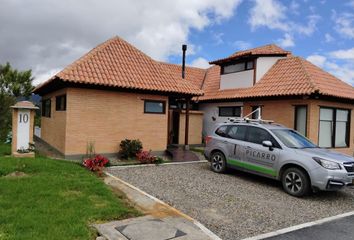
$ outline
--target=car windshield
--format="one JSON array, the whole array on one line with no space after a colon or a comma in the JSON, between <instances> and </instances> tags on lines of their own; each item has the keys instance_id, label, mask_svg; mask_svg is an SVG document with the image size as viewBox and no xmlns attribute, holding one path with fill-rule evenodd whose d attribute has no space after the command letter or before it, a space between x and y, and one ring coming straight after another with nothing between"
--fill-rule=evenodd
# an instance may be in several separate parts
<instances>
[{"instance_id":1,"label":"car windshield","mask_svg":"<svg viewBox=\"0 0 354 240\"><path fill-rule=\"evenodd\" d=\"M313 143L309 140L295 131L290 129L274 129L270 131L272 131L287 147L294 148L300 148L298 149L305 148L317 148L318 146Z\"/></svg>"}]
</instances>

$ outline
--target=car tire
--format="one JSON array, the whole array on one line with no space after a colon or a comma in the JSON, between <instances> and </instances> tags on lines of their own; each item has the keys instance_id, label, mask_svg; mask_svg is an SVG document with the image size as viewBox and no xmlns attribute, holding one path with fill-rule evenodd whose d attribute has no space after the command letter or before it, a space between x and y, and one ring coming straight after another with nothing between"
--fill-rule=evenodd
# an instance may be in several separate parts
<instances>
[{"instance_id":1,"label":"car tire","mask_svg":"<svg viewBox=\"0 0 354 240\"><path fill-rule=\"evenodd\" d=\"M226 170L226 160L224 154L218 151L212 153L210 158L211 166L211 170L217 173L224 173Z\"/></svg>"},{"instance_id":2,"label":"car tire","mask_svg":"<svg viewBox=\"0 0 354 240\"><path fill-rule=\"evenodd\" d=\"M304 170L294 167L296 168L289 168L284 171L282 175L282 179L281 179L284 191L293 196L298 197L302 197L308 194L310 190L310 181L308 176Z\"/></svg>"}]
</instances>

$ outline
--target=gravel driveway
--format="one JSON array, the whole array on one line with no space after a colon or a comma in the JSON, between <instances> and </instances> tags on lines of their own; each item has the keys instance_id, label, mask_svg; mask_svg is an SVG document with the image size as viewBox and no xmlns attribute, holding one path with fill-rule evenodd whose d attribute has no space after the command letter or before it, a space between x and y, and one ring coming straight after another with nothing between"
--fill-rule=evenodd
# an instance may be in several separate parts
<instances>
[{"instance_id":1,"label":"gravel driveway","mask_svg":"<svg viewBox=\"0 0 354 240\"><path fill-rule=\"evenodd\" d=\"M337 192L321 192L301 199L290 196L283 192L280 182L237 171L231 171L226 174L217 174L210 171L208 163L193 163L195 164L171 165L163 165L151 167L140 167L121 169L108 169L109 172L154 196L166 202L199 221L224 240L240 239L323 218L354 210L354 189L348 189Z\"/></svg>"}]
</instances>

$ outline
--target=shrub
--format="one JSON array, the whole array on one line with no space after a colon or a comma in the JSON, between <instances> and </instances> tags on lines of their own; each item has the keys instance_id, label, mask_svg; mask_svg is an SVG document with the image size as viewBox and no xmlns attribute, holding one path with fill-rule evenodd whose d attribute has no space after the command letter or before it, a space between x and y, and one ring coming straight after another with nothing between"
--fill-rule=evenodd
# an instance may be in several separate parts
<instances>
[{"instance_id":1,"label":"shrub","mask_svg":"<svg viewBox=\"0 0 354 240\"><path fill-rule=\"evenodd\" d=\"M151 155L151 151L143 151L143 150L139 152L136 155L136 156L139 162L143 164L152 163L156 163L154 162L158 159L156 158L158 157Z\"/></svg>"},{"instance_id":2,"label":"shrub","mask_svg":"<svg viewBox=\"0 0 354 240\"><path fill-rule=\"evenodd\" d=\"M102 169L109 163L109 160L105 157L101 155L96 155L95 157L86 159L83 161L83 165L90 170L96 172L102 173Z\"/></svg>"},{"instance_id":3,"label":"shrub","mask_svg":"<svg viewBox=\"0 0 354 240\"><path fill-rule=\"evenodd\" d=\"M126 159L132 158L136 156L136 154L140 152L142 149L142 144L140 140L134 140L124 139L126 140L122 140L120 144L120 149L119 153L121 158Z\"/></svg>"}]
</instances>

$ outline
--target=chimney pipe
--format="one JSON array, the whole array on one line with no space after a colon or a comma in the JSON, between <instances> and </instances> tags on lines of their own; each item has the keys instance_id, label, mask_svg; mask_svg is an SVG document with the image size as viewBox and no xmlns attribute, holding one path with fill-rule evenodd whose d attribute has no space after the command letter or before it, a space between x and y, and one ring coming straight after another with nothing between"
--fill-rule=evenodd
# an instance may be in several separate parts
<instances>
[{"instance_id":1,"label":"chimney pipe","mask_svg":"<svg viewBox=\"0 0 354 240\"><path fill-rule=\"evenodd\" d=\"M182 59L182 79L186 78L185 77L185 56L187 48L187 45L185 44L183 44L182 47L183 54Z\"/></svg>"}]
</instances>

